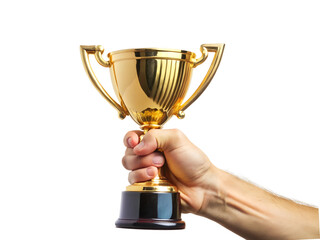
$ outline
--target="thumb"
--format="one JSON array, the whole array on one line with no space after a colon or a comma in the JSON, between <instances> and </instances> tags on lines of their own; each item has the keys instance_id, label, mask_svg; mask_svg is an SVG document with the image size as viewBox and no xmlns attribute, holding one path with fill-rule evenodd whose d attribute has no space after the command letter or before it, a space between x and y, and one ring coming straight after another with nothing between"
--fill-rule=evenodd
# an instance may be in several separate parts
<instances>
[{"instance_id":1,"label":"thumb","mask_svg":"<svg viewBox=\"0 0 320 240\"><path fill-rule=\"evenodd\" d=\"M141 142L136 146L135 146L133 150L135 154L140 155L146 155L151 153L159 149L163 150L165 152L169 152L182 146L189 142L187 138L180 130L176 129L168 129L164 130L158 129L151 129L153 130L149 130L143 138Z\"/></svg>"}]
</instances>

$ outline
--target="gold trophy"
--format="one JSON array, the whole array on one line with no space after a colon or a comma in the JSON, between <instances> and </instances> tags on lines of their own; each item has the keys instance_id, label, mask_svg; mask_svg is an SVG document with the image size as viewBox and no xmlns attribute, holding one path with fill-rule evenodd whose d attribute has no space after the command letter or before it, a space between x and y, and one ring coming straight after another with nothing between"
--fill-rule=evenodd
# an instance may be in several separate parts
<instances>
[{"instance_id":1,"label":"gold trophy","mask_svg":"<svg viewBox=\"0 0 320 240\"><path fill-rule=\"evenodd\" d=\"M120 50L108 54L108 60L103 59L102 55L104 51L103 47L93 45L80 47L83 64L89 78L100 93L111 105L117 109L120 118L124 119L129 114L145 133L151 129L160 129L165 122L175 115L180 119L185 117L184 111L201 95L213 78L219 65L224 49L224 44L203 44L200 48L202 56L197 59L195 53L189 51L153 48ZM166 165L158 170L158 176L150 181L137 183L127 186L126 191L122 192L120 216L116 223L116 227L125 228L160 229L185 229L185 223L181 220L180 201L180 196L177 188L165 178ZM110 96L100 83L94 73L89 60L89 54L94 55L97 61L101 66L110 68L111 78L114 90L118 99L119 104ZM200 85L189 99L183 102L188 88L193 68L197 67L207 59L208 52L215 53L209 69Z\"/></svg>"}]
</instances>

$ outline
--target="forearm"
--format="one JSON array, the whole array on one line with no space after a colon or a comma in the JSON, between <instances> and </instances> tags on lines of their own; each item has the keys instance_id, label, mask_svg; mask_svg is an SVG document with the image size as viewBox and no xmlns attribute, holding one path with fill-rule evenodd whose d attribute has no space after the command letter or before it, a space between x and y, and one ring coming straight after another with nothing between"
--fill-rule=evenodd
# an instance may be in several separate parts
<instances>
[{"instance_id":1,"label":"forearm","mask_svg":"<svg viewBox=\"0 0 320 240\"><path fill-rule=\"evenodd\" d=\"M247 239L290 239L313 238L319 237L318 209L296 203L290 200L279 197L269 192L257 187L234 176L221 170L216 169L214 173L218 183L214 186L208 184L205 190L205 197L204 202L199 214L211 219L219 223L239 235Z\"/></svg>"}]
</instances>

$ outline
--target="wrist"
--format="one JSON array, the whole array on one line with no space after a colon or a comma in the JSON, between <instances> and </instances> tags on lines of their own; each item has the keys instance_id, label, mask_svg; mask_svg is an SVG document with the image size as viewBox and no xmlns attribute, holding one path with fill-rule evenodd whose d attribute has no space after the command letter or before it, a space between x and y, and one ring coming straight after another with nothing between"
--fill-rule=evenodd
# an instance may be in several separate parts
<instances>
[{"instance_id":1,"label":"wrist","mask_svg":"<svg viewBox=\"0 0 320 240\"><path fill-rule=\"evenodd\" d=\"M255 186L244 181L218 168L211 169L211 179L215 180L207 184L204 190L204 198L202 206L199 212L199 215L209 218L220 223L225 221L230 216L235 219L242 215L254 218L258 221L267 218L264 209L259 206L259 202L268 195L265 191L260 189Z\"/></svg>"},{"instance_id":2,"label":"wrist","mask_svg":"<svg viewBox=\"0 0 320 240\"><path fill-rule=\"evenodd\" d=\"M217 220L214 214L216 208L218 209L222 209L225 205L226 204L225 199L225 191L224 187L226 179L226 172L214 166L212 166L209 170L204 182L203 187L203 200L202 205L198 213L198 215L211 219L216 221Z\"/></svg>"}]
</instances>

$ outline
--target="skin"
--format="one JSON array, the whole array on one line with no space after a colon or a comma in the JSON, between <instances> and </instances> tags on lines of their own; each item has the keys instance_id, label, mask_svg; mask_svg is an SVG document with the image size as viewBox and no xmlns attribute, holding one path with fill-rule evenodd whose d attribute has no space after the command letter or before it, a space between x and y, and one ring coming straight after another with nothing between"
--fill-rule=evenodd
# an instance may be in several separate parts
<instances>
[{"instance_id":1,"label":"skin","mask_svg":"<svg viewBox=\"0 0 320 240\"><path fill-rule=\"evenodd\" d=\"M319 238L319 227L318 208L303 205L275 195L250 183L242 180L214 166L206 155L198 148L180 131L176 129L168 130L158 130L154 129L147 132L142 141L139 140L143 132L139 131L132 131L127 133L124 138L126 149L125 155L122 160L123 166L130 171L128 180L132 183L150 180L157 176L157 168L163 166L166 160L168 167L167 178L178 187L181 197L182 211L188 212L203 216L217 222L237 234L247 239L296 239ZM157 152L156 149L162 149L163 153Z\"/></svg>"}]
</instances>

